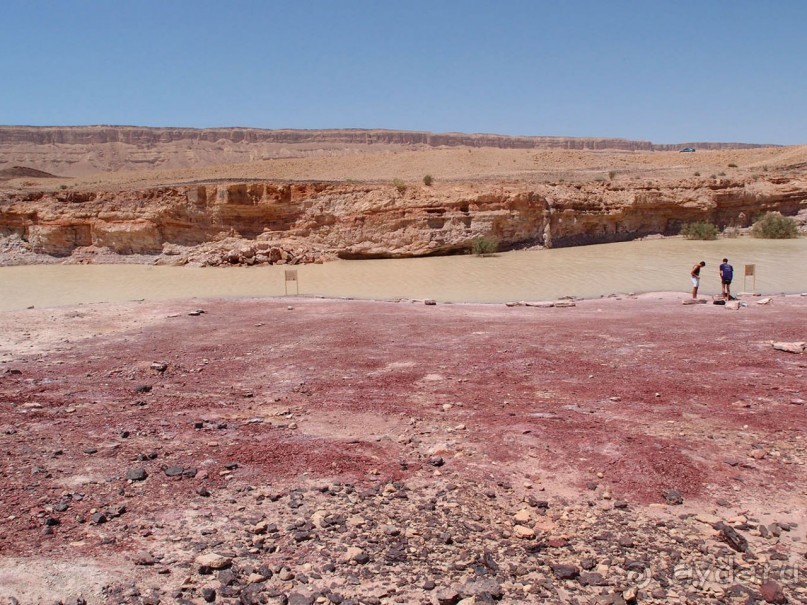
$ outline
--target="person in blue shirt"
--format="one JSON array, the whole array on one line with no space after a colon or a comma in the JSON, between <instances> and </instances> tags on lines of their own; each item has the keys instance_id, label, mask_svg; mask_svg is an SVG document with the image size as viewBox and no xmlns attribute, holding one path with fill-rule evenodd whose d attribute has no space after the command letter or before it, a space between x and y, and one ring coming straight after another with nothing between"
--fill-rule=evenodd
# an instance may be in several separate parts
<instances>
[{"instance_id":1,"label":"person in blue shirt","mask_svg":"<svg viewBox=\"0 0 807 605\"><path fill-rule=\"evenodd\" d=\"M731 300L730 287L733 277L733 267L728 263L728 259L724 258L721 265L719 267L719 271L722 287L722 295L725 300Z\"/></svg>"}]
</instances>

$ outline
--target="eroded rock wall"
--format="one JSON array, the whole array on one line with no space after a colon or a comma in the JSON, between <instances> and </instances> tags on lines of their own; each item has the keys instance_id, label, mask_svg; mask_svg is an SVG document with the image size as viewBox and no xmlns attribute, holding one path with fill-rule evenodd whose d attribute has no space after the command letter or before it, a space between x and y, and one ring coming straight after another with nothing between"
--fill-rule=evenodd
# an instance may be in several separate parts
<instances>
[{"instance_id":1,"label":"eroded rock wall","mask_svg":"<svg viewBox=\"0 0 807 605\"><path fill-rule=\"evenodd\" d=\"M537 136L511 136L491 134L441 133L376 129L271 130L248 128L212 128L208 129L113 126L34 127L26 126L0 126L0 144L32 143L39 145L65 144L72 145L95 145L113 143L132 145L155 145L179 141L193 141L241 143L274 143L289 144L312 143L341 144L378 144L444 146L489 147L520 149L614 149L634 151L677 150L683 145L694 145L701 149L748 148L765 146L754 144L714 142L663 144L616 138Z\"/></svg>"},{"instance_id":2,"label":"eroded rock wall","mask_svg":"<svg viewBox=\"0 0 807 605\"><path fill-rule=\"evenodd\" d=\"M40 127L9 126L0 128L0 144L13 143L92 145L111 143L122 143L132 145L152 145L187 140L212 142L225 141L233 143L283 143L287 144L310 143L364 144L440 145L487 146L511 148L544 147L582 149L585 142L591 143L587 148L598 148L651 149L651 143L643 141L630 141L622 139L595 139L560 137L513 137L494 135L451 133L436 134L427 132L409 131L357 129L293 130L273 130L242 128L215 128L209 129L108 126Z\"/></svg>"},{"instance_id":3,"label":"eroded rock wall","mask_svg":"<svg viewBox=\"0 0 807 605\"><path fill-rule=\"evenodd\" d=\"M389 185L316 183L238 183L159 188L124 192L40 192L10 195L0 200L0 235L17 235L28 241L33 251L58 256L70 255L77 248L92 246L107 248L120 254L158 254L171 246L197 246L230 238L262 242L265 247L292 238L297 246L347 258L388 258L458 253L469 249L473 239L482 236L498 238L502 248L530 245L555 247L629 240L653 234L676 235L683 223L705 220L721 226L747 227L757 215L771 210L791 216L807 208L807 182L798 178L774 177L740 181L708 179L670 185L601 183L538 185L529 188L523 184L411 187L402 192Z\"/></svg>"}]
</instances>

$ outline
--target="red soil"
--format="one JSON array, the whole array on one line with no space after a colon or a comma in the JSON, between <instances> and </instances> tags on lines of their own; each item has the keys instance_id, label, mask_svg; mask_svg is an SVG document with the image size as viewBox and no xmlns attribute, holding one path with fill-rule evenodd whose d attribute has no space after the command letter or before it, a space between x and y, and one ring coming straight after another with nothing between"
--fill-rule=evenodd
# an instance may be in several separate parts
<instances>
[{"instance_id":1,"label":"red soil","mask_svg":"<svg viewBox=\"0 0 807 605\"><path fill-rule=\"evenodd\" d=\"M803 341L807 336L807 299L790 297L733 311L710 305L682 306L677 298L650 295L639 299L583 301L574 309L306 300L245 300L150 303L8 313L0 317L6 361L0 367L1 515L5 554L56 553L84 529L74 517L126 503L133 520L184 508L200 486L219 486L233 473L256 485L287 486L304 478L365 483L423 476L435 471L428 458L440 454L446 463L438 472L486 482L508 482L518 489L525 479L570 494L586 494L588 483L635 504L663 502L662 490L677 488L687 500L711 504L722 498L762 508L772 492L780 503L804 503L807 357L774 350L768 341ZM84 494L58 528L65 541L42 540L43 515L66 494ZM199 471L193 481L164 477L161 468L174 465ZM152 478L143 483L126 483L125 474L132 467L144 467ZM154 361L168 364L163 372L151 367ZM137 456L154 452L156 458L139 461ZM765 452L759 459L749 456L756 448ZM148 496L124 501L131 492ZM200 306L202 315L187 315Z\"/></svg>"}]
</instances>

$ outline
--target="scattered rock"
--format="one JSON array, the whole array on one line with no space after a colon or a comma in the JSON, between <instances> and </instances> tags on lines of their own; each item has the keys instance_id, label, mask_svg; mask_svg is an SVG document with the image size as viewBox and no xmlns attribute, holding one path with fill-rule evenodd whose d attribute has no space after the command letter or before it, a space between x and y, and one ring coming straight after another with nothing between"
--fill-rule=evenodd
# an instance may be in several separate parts
<instances>
[{"instance_id":1,"label":"scattered rock","mask_svg":"<svg viewBox=\"0 0 807 605\"><path fill-rule=\"evenodd\" d=\"M370 558L369 555L361 548L352 546L347 549L345 554L342 559L343 561L348 562L352 561L361 564L365 564L369 562Z\"/></svg>"},{"instance_id":2,"label":"scattered rock","mask_svg":"<svg viewBox=\"0 0 807 605\"><path fill-rule=\"evenodd\" d=\"M435 467L440 467L444 465L445 463L444 459L440 456L432 456L429 460L429 464Z\"/></svg>"},{"instance_id":3,"label":"scattered rock","mask_svg":"<svg viewBox=\"0 0 807 605\"><path fill-rule=\"evenodd\" d=\"M144 480L149 476L146 470L142 468L134 468L128 470L126 475L126 479L130 481L142 481Z\"/></svg>"},{"instance_id":4,"label":"scattered rock","mask_svg":"<svg viewBox=\"0 0 807 605\"><path fill-rule=\"evenodd\" d=\"M502 596L502 588L498 581L492 578L477 578L466 581L459 589L460 598L475 598L499 600Z\"/></svg>"},{"instance_id":5,"label":"scattered rock","mask_svg":"<svg viewBox=\"0 0 807 605\"><path fill-rule=\"evenodd\" d=\"M577 578L580 574L580 570L577 566L569 564L551 564L550 566L555 577L562 580L571 580Z\"/></svg>"},{"instance_id":6,"label":"scattered rock","mask_svg":"<svg viewBox=\"0 0 807 605\"><path fill-rule=\"evenodd\" d=\"M171 465L173 466L168 466L163 469L164 475L171 477L181 476L185 469L181 466Z\"/></svg>"},{"instance_id":7,"label":"scattered rock","mask_svg":"<svg viewBox=\"0 0 807 605\"><path fill-rule=\"evenodd\" d=\"M196 557L195 561L200 567L204 567L213 570L220 570L229 568L232 564L232 559L228 557L215 553L206 553Z\"/></svg>"},{"instance_id":8,"label":"scattered rock","mask_svg":"<svg viewBox=\"0 0 807 605\"><path fill-rule=\"evenodd\" d=\"M713 526L719 533L722 540L726 542L733 550L740 552L748 552L748 544L746 539L730 526L723 522L719 522Z\"/></svg>"},{"instance_id":9,"label":"scattered rock","mask_svg":"<svg viewBox=\"0 0 807 605\"><path fill-rule=\"evenodd\" d=\"M781 586L776 582L772 580L768 580L761 585L759 591L766 603L781 604L787 603L787 599Z\"/></svg>"},{"instance_id":10,"label":"scattered rock","mask_svg":"<svg viewBox=\"0 0 807 605\"><path fill-rule=\"evenodd\" d=\"M515 525L513 529L514 536L520 539L531 539L535 537L535 533L533 529L522 525Z\"/></svg>"},{"instance_id":11,"label":"scattered rock","mask_svg":"<svg viewBox=\"0 0 807 605\"><path fill-rule=\"evenodd\" d=\"M775 342L771 343L773 348L780 351L787 352L795 354L802 354L807 346L807 342L802 341L800 342Z\"/></svg>"},{"instance_id":12,"label":"scattered rock","mask_svg":"<svg viewBox=\"0 0 807 605\"><path fill-rule=\"evenodd\" d=\"M678 490L674 489L663 490L662 494L664 498L666 503L670 505L679 505L683 504L684 500L682 494Z\"/></svg>"},{"instance_id":13,"label":"scattered rock","mask_svg":"<svg viewBox=\"0 0 807 605\"><path fill-rule=\"evenodd\" d=\"M156 564L158 560L150 553L146 551L138 551L133 557L133 561L135 565L146 566L151 566Z\"/></svg>"},{"instance_id":14,"label":"scattered rock","mask_svg":"<svg viewBox=\"0 0 807 605\"><path fill-rule=\"evenodd\" d=\"M97 513L92 514L90 518L92 524L98 525L106 523L108 521L108 517L104 513L100 512L95 512Z\"/></svg>"}]
</instances>

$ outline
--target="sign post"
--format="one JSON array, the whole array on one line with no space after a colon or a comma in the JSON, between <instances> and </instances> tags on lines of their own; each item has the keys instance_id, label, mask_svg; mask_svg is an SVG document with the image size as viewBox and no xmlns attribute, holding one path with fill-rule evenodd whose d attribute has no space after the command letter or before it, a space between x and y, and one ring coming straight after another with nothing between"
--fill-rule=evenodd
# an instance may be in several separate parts
<instances>
[{"instance_id":1,"label":"sign post","mask_svg":"<svg viewBox=\"0 0 807 605\"><path fill-rule=\"evenodd\" d=\"M284 282L286 295L288 295L288 282L294 282L296 289L296 294L299 294L299 287L298 274L297 270L285 270L285 278Z\"/></svg>"},{"instance_id":2,"label":"sign post","mask_svg":"<svg viewBox=\"0 0 807 605\"><path fill-rule=\"evenodd\" d=\"M752 292L756 292L755 283L755 264L746 264L744 267L744 281L743 290L746 291L746 281L748 277L752 277Z\"/></svg>"}]
</instances>

